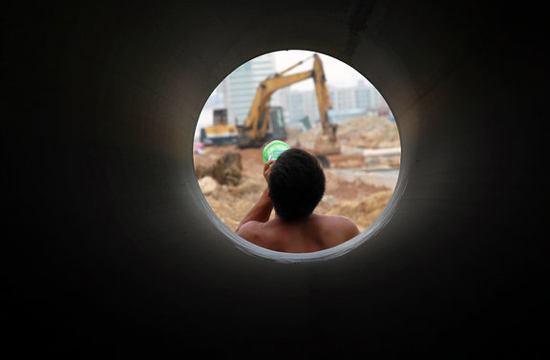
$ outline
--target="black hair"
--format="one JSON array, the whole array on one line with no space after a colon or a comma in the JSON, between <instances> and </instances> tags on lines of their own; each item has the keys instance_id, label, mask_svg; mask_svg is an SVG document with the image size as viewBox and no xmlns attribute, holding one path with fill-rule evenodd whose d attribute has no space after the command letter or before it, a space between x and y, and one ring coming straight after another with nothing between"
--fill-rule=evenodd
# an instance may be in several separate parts
<instances>
[{"instance_id":1,"label":"black hair","mask_svg":"<svg viewBox=\"0 0 550 360\"><path fill-rule=\"evenodd\" d=\"M317 158L305 151L297 148L292 148L282 153L272 166L268 183L270 196L277 214L284 220L296 220L310 215L321 200L325 190L325 176Z\"/></svg>"}]
</instances>

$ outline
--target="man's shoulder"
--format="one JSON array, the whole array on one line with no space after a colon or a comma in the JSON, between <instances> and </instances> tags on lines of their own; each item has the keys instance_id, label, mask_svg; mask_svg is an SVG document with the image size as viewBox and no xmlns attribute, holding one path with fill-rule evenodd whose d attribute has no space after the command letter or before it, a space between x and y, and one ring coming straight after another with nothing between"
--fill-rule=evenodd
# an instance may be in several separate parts
<instances>
[{"instance_id":1,"label":"man's shoulder","mask_svg":"<svg viewBox=\"0 0 550 360\"><path fill-rule=\"evenodd\" d=\"M354 225L353 221L347 217L346 216L334 215L327 215L315 214L321 221L321 222L325 223L340 224L345 226L350 225Z\"/></svg>"},{"instance_id":2,"label":"man's shoulder","mask_svg":"<svg viewBox=\"0 0 550 360\"><path fill-rule=\"evenodd\" d=\"M261 230L263 223L258 221L248 221L240 226L237 230L236 233L240 236L248 240L247 236L254 236L261 232Z\"/></svg>"},{"instance_id":3,"label":"man's shoulder","mask_svg":"<svg viewBox=\"0 0 550 360\"><path fill-rule=\"evenodd\" d=\"M343 216L325 215L317 215L322 228L326 228L328 231L332 231L343 232L353 237L359 233L359 230L356 225L352 220L347 217Z\"/></svg>"},{"instance_id":4,"label":"man's shoulder","mask_svg":"<svg viewBox=\"0 0 550 360\"><path fill-rule=\"evenodd\" d=\"M271 220L267 222L250 221L242 225L237 231L236 234L254 244L268 248L274 248L273 239L270 235L269 229L272 225Z\"/></svg>"}]
</instances>

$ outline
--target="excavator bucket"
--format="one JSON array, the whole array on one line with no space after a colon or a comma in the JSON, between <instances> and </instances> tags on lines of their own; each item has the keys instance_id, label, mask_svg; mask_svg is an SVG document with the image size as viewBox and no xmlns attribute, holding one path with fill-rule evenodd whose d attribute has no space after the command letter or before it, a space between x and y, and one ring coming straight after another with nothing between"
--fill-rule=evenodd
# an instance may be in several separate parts
<instances>
[{"instance_id":1,"label":"excavator bucket","mask_svg":"<svg viewBox=\"0 0 550 360\"><path fill-rule=\"evenodd\" d=\"M331 123L328 128L324 131L316 138L313 150L315 154L326 155L335 155L341 153L341 147L340 143L336 134L337 130L337 125Z\"/></svg>"},{"instance_id":2,"label":"excavator bucket","mask_svg":"<svg viewBox=\"0 0 550 360\"><path fill-rule=\"evenodd\" d=\"M251 130L245 128L239 125L238 129L239 133L238 140L238 147L242 149L249 148L258 148L260 147L264 144L265 140L257 137L252 137L251 134Z\"/></svg>"},{"instance_id":3,"label":"excavator bucket","mask_svg":"<svg viewBox=\"0 0 550 360\"><path fill-rule=\"evenodd\" d=\"M334 141L325 135L320 135L316 140L314 146L314 153L316 154L329 155L333 155L340 154L341 150L341 146L338 140Z\"/></svg>"}]
</instances>

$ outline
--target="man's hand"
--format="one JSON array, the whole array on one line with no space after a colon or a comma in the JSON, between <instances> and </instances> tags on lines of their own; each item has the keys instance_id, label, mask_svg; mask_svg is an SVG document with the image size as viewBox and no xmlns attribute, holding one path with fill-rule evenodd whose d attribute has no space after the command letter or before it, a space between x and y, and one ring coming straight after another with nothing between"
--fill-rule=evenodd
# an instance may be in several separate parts
<instances>
[{"instance_id":1,"label":"man's hand","mask_svg":"<svg viewBox=\"0 0 550 360\"><path fill-rule=\"evenodd\" d=\"M267 184L269 180L270 170L271 172L271 165L276 161L274 160L270 160L264 164L263 172L264 178L266 181Z\"/></svg>"}]
</instances>

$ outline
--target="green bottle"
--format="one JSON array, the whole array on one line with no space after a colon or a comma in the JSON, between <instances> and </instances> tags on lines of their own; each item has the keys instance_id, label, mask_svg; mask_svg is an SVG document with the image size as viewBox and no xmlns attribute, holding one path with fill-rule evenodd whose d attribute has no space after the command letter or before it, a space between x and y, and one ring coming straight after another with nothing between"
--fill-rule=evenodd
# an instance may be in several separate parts
<instances>
[{"instance_id":1,"label":"green bottle","mask_svg":"<svg viewBox=\"0 0 550 360\"><path fill-rule=\"evenodd\" d=\"M264 147L263 152L263 159L264 163L265 163L271 160L276 160L282 152L286 151L286 150L290 149L290 146L284 142L279 140L274 140Z\"/></svg>"}]
</instances>

